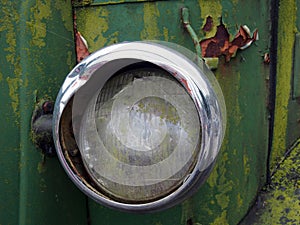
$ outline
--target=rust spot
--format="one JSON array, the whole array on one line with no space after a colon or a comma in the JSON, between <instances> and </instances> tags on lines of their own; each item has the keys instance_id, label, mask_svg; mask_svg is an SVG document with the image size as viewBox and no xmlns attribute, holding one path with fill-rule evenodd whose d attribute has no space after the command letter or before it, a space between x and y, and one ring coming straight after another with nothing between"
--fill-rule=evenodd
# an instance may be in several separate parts
<instances>
[{"instance_id":1,"label":"rust spot","mask_svg":"<svg viewBox=\"0 0 300 225\"><path fill-rule=\"evenodd\" d=\"M209 15L206 19L206 22L202 29L204 32L208 32L212 30L213 26L213 18L210 16Z\"/></svg>"},{"instance_id":2,"label":"rust spot","mask_svg":"<svg viewBox=\"0 0 300 225\"><path fill-rule=\"evenodd\" d=\"M229 47L229 34L226 28L222 22L221 23L221 24L217 26L217 30L215 36L204 40L200 41L200 45L202 49L202 56L205 57L217 57L225 53L226 49L230 48Z\"/></svg>"},{"instance_id":3,"label":"rust spot","mask_svg":"<svg viewBox=\"0 0 300 225\"><path fill-rule=\"evenodd\" d=\"M230 61L230 58L233 57L238 49L244 49L248 47L255 41L258 39L258 32L259 31L255 30L252 37L250 36L250 32L247 26L241 26L238 32L234 38L231 42L229 40L230 36L228 31L224 24L223 24L221 19L220 25L217 26L217 30L215 36L204 40L200 41L200 45L202 49L202 56L206 58L207 57L211 58L216 57L220 57L218 56L224 55L227 62Z\"/></svg>"},{"instance_id":4,"label":"rust spot","mask_svg":"<svg viewBox=\"0 0 300 225\"><path fill-rule=\"evenodd\" d=\"M81 61L90 54L88 50L87 44L85 40L81 35L79 31L78 30L75 34L76 42L76 46L77 62L79 63Z\"/></svg>"}]
</instances>

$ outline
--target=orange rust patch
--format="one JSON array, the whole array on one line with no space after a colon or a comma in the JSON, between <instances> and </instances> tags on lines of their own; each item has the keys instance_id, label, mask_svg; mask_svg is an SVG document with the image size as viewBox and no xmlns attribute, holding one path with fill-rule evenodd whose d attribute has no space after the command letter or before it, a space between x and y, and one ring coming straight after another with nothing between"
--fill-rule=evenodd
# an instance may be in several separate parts
<instances>
[{"instance_id":1,"label":"orange rust patch","mask_svg":"<svg viewBox=\"0 0 300 225\"><path fill-rule=\"evenodd\" d=\"M238 49L244 49L248 47L255 41L258 39L258 32L259 31L255 30L251 38L250 33L246 26L240 26L240 29L231 42L229 40L230 36L228 31L224 24L223 24L221 19L221 24L217 26L217 30L215 36L204 40L200 41L200 45L202 50L202 57L206 58L207 57L211 58L218 57L224 55L227 62L230 61L230 58L233 57ZM207 21L203 29L204 29L209 22L207 17Z\"/></svg>"}]
</instances>

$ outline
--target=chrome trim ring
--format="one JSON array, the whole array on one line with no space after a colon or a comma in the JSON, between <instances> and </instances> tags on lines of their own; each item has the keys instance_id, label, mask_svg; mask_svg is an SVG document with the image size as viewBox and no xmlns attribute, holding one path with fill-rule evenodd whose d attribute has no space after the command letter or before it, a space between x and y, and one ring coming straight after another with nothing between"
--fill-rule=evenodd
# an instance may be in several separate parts
<instances>
[{"instance_id":1,"label":"chrome trim ring","mask_svg":"<svg viewBox=\"0 0 300 225\"><path fill-rule=\"evenodd\" d=\"M56 100L53 118L53 135L58 157L63 167L70 178L76 185L82 191L97 202L106 206L124 211L137 212L150 212L157 211L171 207L179 203L197 191L199 187L207 178L215 162L224 137L226 122L226 112L224 99L219 85L211 71L205 65L200 59L193 63L193 60L198 58L188 50L173 44L166 43L144 42L130 42L117 44L98 50L78 64L67 76L60 90ZM95 98L95 94L98 94L105 84L116 72L125 67L139 62L145 62L153 64L166 71L178 81L182 85L193 101L198 114L201 126L201 143L199 152L196 156L195 165L186 177L180 186L163 197L146 202L128 202L112 198L108 195L94 190L90 185L74 172L74 170L66 158L61 141L60 125L63 113L69 101L73 98L72 119L80 117L80 122L84 116L85 110L89 105L90 99ZM75 138L77 141L81 132L74 131Z\"/></svg>"}]
</instances>

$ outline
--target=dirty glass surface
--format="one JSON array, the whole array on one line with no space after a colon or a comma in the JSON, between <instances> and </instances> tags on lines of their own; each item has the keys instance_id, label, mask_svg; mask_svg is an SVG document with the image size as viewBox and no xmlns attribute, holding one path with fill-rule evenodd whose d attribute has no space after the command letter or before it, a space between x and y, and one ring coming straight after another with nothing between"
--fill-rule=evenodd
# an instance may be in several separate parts
<instances>
[{"instance_id":1,"label":"dirty glass surface","mask_svg":"<svg viewBox=\"0 0 300 225\"><path fill-rule=\"evenodd\" d=\"M106 192L113 197L126 202L145 202L162 197L177 188L184 180L193 168L200 149L201 130L199 117L193 101L182 85L167 72L160 68L128 68L118 72L108 80L98 95L90 105L83 119L80 140L81 149L85 164L95 182Z\"/></svg>"}]
</instances>

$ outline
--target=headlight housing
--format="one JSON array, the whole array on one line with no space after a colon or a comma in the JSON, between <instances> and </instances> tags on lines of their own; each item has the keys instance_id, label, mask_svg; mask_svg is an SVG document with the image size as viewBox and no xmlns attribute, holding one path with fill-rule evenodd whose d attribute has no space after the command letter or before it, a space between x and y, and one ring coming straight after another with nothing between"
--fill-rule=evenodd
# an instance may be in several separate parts
<instances>
[{"instance_id":1,"label":"headlight housing","mask_svg":"<svg viewBox=\"0 0 300 225\"><path fill-rule=\"evenodd\" d=\"M198 59L186 49L174 45L149 42L129 42L109 46L94 53L75 67L67 77L59 93L55 104L53 133L55 144L60 161L72 181L86 194L96 201L109 207L126 211L145 212L161 210L173 206L193 194L209 175L217 156L224 136L226 120L225 104L221 90L211 71L206 68L203 62L194 62L190 58Z\"/></svg>"}]
</instances>

